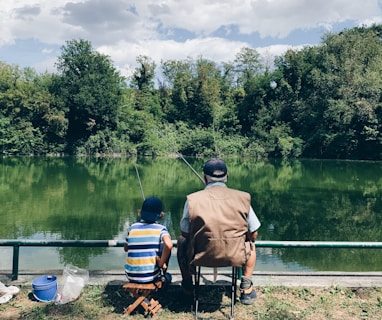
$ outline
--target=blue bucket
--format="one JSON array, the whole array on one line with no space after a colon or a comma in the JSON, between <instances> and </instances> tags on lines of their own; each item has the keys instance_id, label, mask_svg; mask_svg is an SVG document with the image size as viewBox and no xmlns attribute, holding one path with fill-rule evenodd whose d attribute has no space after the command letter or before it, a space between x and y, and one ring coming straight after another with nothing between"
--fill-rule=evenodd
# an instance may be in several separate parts
<instances>
[{"instance_id":1,"label":"blue bucket","mask_svg":"<svg viewBox=\"0 0 382 320\"><path fill-rule=\"evenodd\" d=\"M56 296L57 292L57 277L53 275L44 275L34 279L32 282L33 294L36 299L43 302L49 302L54 300Z\"/></svg>"}]
</instances>

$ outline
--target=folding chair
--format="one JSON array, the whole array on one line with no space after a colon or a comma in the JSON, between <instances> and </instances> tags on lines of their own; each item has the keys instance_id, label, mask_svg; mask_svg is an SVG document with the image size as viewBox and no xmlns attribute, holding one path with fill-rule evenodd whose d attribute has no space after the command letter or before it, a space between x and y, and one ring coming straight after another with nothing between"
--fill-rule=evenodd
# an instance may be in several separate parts
<instances>
[{"instance_id":1,"label":"folding chair","mask_svg":"<svg viewBox=\"0 0 382 320\"><path fill-rule=\"evenodd\" d=\"M147 316L156 317L156 313L161 309L162 305L158 301L154 299L150 296L152 292L156 292L162 287L163 283L162 281L158 281L153 283L136 283L128 282L123 285L123 289L128 291L132 297L137 299L125 309L125 314L129 315L139 306L143 307Z\"/></svg>"},{"instance_id":2,"label":"folding chair","mask_svg":"<svg viewBox=\"0 0 382 320\"><path fill-rule=\"evenodd\" d=\"M234 306L236 302L237 294L237 283L239 267L236 267L232 266L231 289L231 303L230 318L228 319L234 319ZM195 291L194 295L195 303L195 319L198 319L199 297L200 278L201 276L201 266L197 266L197 269L195 275Z\"/></svg>"}]
</instances>

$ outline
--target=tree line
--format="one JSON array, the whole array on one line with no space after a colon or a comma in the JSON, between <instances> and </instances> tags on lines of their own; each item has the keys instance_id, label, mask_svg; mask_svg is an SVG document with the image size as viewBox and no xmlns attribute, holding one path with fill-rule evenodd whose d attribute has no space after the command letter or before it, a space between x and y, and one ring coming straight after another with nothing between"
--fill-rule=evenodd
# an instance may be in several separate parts
<instances>
[{"instance_id":1,"label":"tree line","mask_svg":"<svg viewBox=\"0 0 382 320\"><path fill-rule=\"evenodd\" d=\"M2 155L47 155L51 154L88 155L165 155L176 150L187 156L241 156L257 158L304 158L382 160L382 24L369 27L358 27L324 35L320 44L298 50L290 50L275 59L273 63L264 62L256 49L242 48L233 61L218 63L202 57L162 61L158 66L149 56L138 56L136 68L129 79L123 78L109 57L94 50L90 42L82 39L67 41L61 49L61 54L57 59L55 73L37 73L31 68L24 68L0 62L0 151Z\"/></svg>"}]
</instances>

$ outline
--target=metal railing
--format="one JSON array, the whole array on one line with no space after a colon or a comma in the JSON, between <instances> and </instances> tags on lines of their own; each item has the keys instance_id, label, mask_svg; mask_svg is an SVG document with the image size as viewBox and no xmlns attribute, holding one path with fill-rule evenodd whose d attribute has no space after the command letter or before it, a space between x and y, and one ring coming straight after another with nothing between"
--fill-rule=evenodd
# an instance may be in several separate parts
<instances>
[{"instance_id":1,"label":"metal railing","mask_svg":"<svg viewBox=\"0 0 382 320\"><path fill-rule=\"evenodd\" d=\"M13 247L12 280L18 280L19 262L19 249L21 246L32 247L39 247L43 246L48 247L123 247L124 243L123 241L108 240L22 240L0 239L0 246L4 246ZM370 249L382 249L382 242L365 242L325 241L262 241L256 241L256 248L347 248ZM172 240L175 247L176 247L176 241Z\"/></svg>"}]
</instances>

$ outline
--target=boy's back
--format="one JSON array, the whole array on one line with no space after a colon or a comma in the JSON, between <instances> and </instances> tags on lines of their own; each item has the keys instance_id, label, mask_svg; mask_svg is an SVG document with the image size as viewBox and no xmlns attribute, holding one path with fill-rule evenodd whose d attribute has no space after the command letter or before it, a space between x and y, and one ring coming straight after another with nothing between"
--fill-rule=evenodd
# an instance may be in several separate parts
<instances>
[{"instance_id":1,"label":"boy's back","mask_svg":"<svg viewBox=\"0 0 382 320\"><path fill-rule=\"evenodd\" d=\"M125 268L125 273L130 282L145 283L152 282L158 278L162 271L165 273L171 253L172 246L172 241L169 233L166 227L156 222L163 215L162 208L162 203L160 199L155 197L150 197L144 200L140 214L141 216L141 221L135 223L129 228L124 248L127 253Z\"/></svg>"},{"instance_id":2,"label":"boy's back","mask_svg":"<svg viewBox=\"0 0 382 320\"><path fill-rule=\"evenodd\" d=\"M128 250L125 268L125 272L128 279L133 282L146 283L151 282L160 275L160 270L157 264L157 257L160 257L162 253L162 237L165 235L170 236L165 226L155 223L136 222L130 228L126 241L128 245Z\"/></svg>"}]
</instances>

